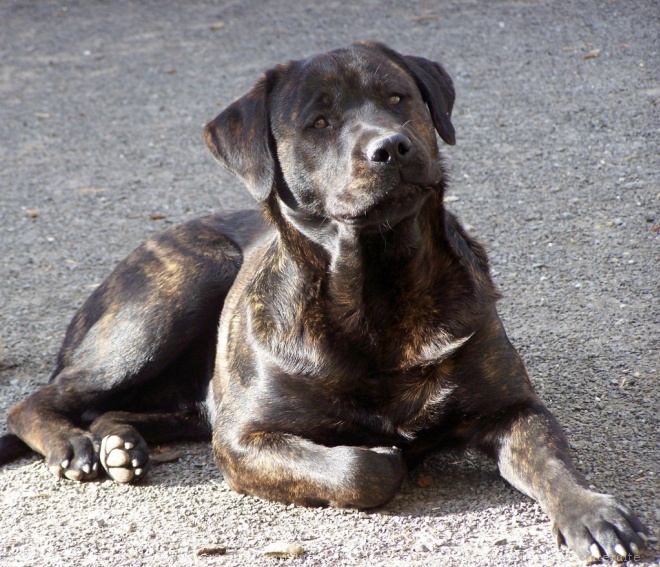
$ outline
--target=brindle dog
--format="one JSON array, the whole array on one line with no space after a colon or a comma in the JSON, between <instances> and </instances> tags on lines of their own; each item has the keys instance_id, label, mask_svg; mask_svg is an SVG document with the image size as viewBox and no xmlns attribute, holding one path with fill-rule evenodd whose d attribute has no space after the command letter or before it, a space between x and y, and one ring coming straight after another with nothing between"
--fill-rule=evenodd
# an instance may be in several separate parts
<instances>
[{"instance_id":1,"label":"brindle dog","mask_svg":"<svg viewBox=\"0 0 660 567\"><path fill-rule=\"evenodd\" d=\"M398 490L408 468L430 452L447 447L478 447L496 459L503 477L522 492L537 500L553 521L558 539L584 557L637 555L647 542L646 529L628 508L610 496L593 492L573 465L562 429L534 392L520 358L508 340L495 308L498 297L484 250L443 207L445 180L436 133L449 145L456 141L450 117L455 94L450 77L440 65L419 57L401 55L378 43L361 44L281 65L267 72L250 91L205 127L206 142L219 162L243 180L262 210L204 217L174 228L146 242L119 265L78 311L69 327L51 381L9 412L10 436L3 437L1 462L15 457L24 443L44 456L53 474L75 480L95 478L101 467L119 483L143 478L150 462L145 441L212 438L215 459L230 487L239 492L295 504L369 508L386 504Z\"/></svg>"}]
</instances>

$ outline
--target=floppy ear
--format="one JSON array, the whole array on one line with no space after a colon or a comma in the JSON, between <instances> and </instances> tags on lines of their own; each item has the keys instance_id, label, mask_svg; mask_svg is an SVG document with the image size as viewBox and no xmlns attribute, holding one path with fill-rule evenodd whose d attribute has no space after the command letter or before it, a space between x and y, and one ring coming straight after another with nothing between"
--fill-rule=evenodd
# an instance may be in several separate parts
<instances>
[{"instance_id":1,"label":"floppy ear","mask_svg":"<svg viewBox=\"0 0 660 567\"><path fill-rule=\"evenodd\" d=\"M440 136L447 144L452 145L456 144L455 131L450 119L455 97L455 92L451 78L441 65L421 57L411 56L402 56L403 61L415 80L424 100L427 104L430 110L434 125Z\"/></svg>"},{"instance_id":2,"label":"floppy ear","mask_svg":"<svg viewBox=\"0 0 660 567\"><path fill-rule=\"evenodd\" d=\"M234 102L204 128L205 143L214 156L226 169L240 178L257 201L264 201L271 191L275 177L275 155L269 123L268 101L274 77L274 71L268 71L245 96Z\"/></svg>"}]
</instances>

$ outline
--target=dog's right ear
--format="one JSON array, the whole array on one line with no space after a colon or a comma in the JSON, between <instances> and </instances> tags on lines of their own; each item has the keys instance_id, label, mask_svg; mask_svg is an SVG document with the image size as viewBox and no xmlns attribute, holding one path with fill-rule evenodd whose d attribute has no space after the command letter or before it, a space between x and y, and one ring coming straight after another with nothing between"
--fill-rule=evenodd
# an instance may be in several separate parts
<instances>
[{"instance_id":1,"label":"dog's right ear","mask_svg":"<svg viewBox=\"0 0 660 567\"><path fill-rule=\"evenodd\" d=\"M204 127L204 138L207 146L219 163L232 173L241 178L254 198L260 202L267 198L273 186L275 177L275 162L274 143L270 132L268 103L274 80L275 71L268 71L245 96L234 102L213 120Z\"/></svg>"}]
</instances>

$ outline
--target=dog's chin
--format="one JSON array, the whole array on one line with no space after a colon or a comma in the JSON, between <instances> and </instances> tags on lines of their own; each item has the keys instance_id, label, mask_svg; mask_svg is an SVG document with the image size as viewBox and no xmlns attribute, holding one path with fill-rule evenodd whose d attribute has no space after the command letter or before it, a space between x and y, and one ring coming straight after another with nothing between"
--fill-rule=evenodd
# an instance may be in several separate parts
<instances>
[{"instance_id":1,"label":"dog's chin","mask_svg":"<svg viewBox=\"0 0 660 567\"><path fill-rule=\"evenodd\" d=\"M399 187L375 203L358 212L350 211L332 215L332 218L338 222L360 229L364 232L381 231L394 228L397 224L413 215L417 214L434 189L425 186L409 184Z\"/></svg>"}]
</instances>

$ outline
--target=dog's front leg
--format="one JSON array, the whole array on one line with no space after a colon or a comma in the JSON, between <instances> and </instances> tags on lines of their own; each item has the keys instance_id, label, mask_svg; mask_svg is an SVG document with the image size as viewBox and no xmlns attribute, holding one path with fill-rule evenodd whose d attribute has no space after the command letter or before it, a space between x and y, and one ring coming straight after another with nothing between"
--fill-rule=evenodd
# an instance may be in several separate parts
<instances>
[{"instance_id":1,"label":"dog's front leg","mask_svg":"<svg viewBox=\"0 0 660 567\"><path fill-rule=\"evenodd\" d=\"M9 430L20 438L34 451L44 456L51 473L59 478L64 477L77 481L94 479L98 474L98 440L90 432L75 426L72 416L82 414L81 404L85 401L85 394L80 388L84 373L66 369L60 374L62 382L56 381L44 386L9 411L7 423Z\"/></svg>"},{"instance_id":2,"label":"dog's front leg","mask_svg":"<svg viewBox=\"0 0 660 567\"><path fill-rule=\"evenodd\" d=\"M235 435L230 439L214 435L214 454L228 484L237 492L250 494L267 499L310 506L329 505L340 507L370 508L380 506L391 500L399 488L406 472L404 462L399 449L391 447L367 448L348 446L327 447L295 435L269 432L258 432L247 435Z\"/></svg>"},{"instance_id":3,"label":"dog's front leg","mask_svg":"<svg viewBox=\"0 0 660 567\"><path fill-rule=\"evenodd\" d=\"M567 441L558 423L545 407L539 404L512 413L501 425L489 448L494 448L502 476L522 492L537 500L551 519L560 544L566 544L585 559L607 556L620 559L637 555L645 546L647 540L645 528L631 511L614 497L592 491L581 474L576 470L571 460Z\"/></svg>"}]
</instances>

